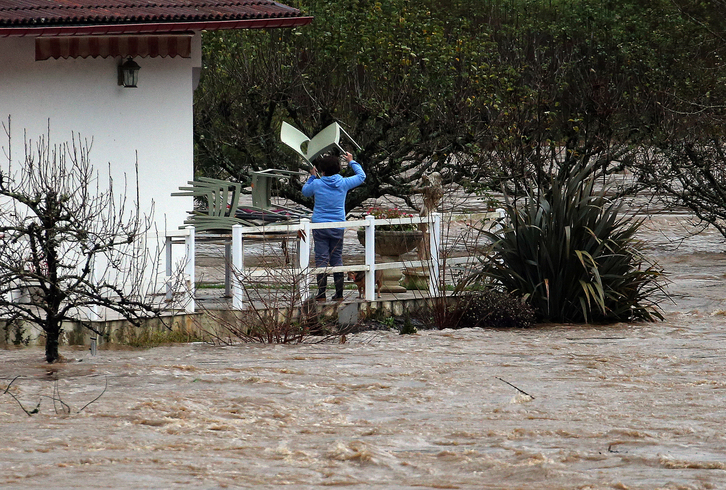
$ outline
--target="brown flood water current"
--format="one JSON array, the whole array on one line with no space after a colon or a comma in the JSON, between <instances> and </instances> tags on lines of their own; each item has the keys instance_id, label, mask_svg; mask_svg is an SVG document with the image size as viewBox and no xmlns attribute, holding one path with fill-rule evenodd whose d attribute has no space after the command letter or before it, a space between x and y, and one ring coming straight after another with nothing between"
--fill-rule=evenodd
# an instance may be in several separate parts
<instances>
[{"instance_id":1,"label":"brown flood water current","mask_svg":"<svg viewBox=\"0 0 726 490\"><path fill-rule=\"evenodd\" d=\"M683 236L675 225L680 217L661 217L648 238L654 257L670 272L675 303L664 303L666 322L604 326L546 325L528 330L466 330L422 331L412 337L377 331L349 336L345 344L219 347L195 344L132 351L101 351L94 358L84 351L63 350L70 362L48 367L39 348L0 352L0 388L18 376L10 391L30 410L41 400L40 412L29 418L8 393L0 396L0 488L316 488L327 487L366 488L677 489L726 488L726 396L725 361L726 259L720 238L713 233L690 238L677 247L668 235ZM70 414L56 413L52 399L55 392L72 409ZM101 398L77 413L104 390Z\"/></svg>"}]
</instances>

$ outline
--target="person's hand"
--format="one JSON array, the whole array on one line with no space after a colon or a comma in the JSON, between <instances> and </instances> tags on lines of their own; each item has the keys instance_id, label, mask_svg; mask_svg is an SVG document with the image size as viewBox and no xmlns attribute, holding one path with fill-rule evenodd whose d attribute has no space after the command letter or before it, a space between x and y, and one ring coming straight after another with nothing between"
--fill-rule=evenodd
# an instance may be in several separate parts
<instances>
[{"instance_id":1,"label":"person's hand","mask_svg":"<svg viewBox=\"0 0 726 490\"><path fill-rule=\"evenodd\" d=\"M344 157L347 163L349 163L353 160L353 156L350 152L346 152Z\"/></svg>"},{"instance_id":2,"label":"person's hand","mask_svg":"<svg viewBox=\"0 0 726 490\"><path fill-rule=\"evenodd\" d=\"M319 175L317 170L315 166L311 167L310 172L314 177L319 178Z\"/></svg>"}]
</instances>

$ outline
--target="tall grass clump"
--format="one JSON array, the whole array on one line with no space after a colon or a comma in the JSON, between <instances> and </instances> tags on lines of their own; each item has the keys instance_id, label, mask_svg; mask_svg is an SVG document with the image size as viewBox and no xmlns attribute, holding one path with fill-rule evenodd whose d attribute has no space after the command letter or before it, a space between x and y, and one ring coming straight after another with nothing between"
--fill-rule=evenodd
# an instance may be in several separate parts
<instances>
[{"instance_id":1,"label":"tall grass clump","mask_svg":"<svg viewBox=\"0 0 726 490\"><path fill-rule=\"evenodd\" d=\"M654 321L663 318L653 297L663 291L659 282L663 271L643 257L643 244L634 236L644 221L622 213L622 201L606 198L606 189L596 190L593 167L580 164L568 172L563 171L553 176L546 188L540 187L536 194L513 200L507 196L505 204L506 217L503 229L496 233L484 233L491 241L491 252L483 260L481 270L473 277L474 281L523 297L537 312L541 320L578 323L636 320Z\"/></svg>"}]
</instances>

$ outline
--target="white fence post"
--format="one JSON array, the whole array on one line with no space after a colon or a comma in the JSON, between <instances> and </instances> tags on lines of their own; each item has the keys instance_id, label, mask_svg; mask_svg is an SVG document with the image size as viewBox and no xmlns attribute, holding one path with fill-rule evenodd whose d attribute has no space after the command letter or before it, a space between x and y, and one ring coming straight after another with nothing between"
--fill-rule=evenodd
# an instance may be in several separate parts
<instances>
[{"instance_id":1,"label":"white fence post","mask_svg":"<svg viewBox=\"0 0 726 490\"><path fill-rule=\"evenodd\" d=\"M301 301L303 302L307 301L310 295L310 283L311 279L310 270L310 244L312 240L310 225L310 220L307 218L301 218L300 223L302 230L302 235L299 240L299 265L301 273L300 282L300 293Z\"/></svg>"},{"instance_id":2,"label":"white fence post","mask_svg":"<svg viewBox=\"0 0 726 490\"><path fill-rule=\"evenodd\" d=\"M243 248L244 244L243 237L243 225L238 225L232 226L232 270L231 278L232 286L231 290L232 300L232 307L236 310L241 310L245 308L244 300L243 296L244 292L241 281L244 271L244 257Z\"/></svg>"},{"instance_id":3,"label":"white fence post","mask_svg":"<svg viewBox=\"0 0 726 490\"><path fill-rule=\"evenodd\" d=\"M376 299L375 274L375 226L374 221L375 217L371 215L366 215L365 236L365 263L368 267L365 277L365 301L373 301Z\"/></svg>"},{"instance_id":4,"label":"white fence post","mask_svg":"<svg viewBox=\"0 0 726 490\"><path fill-rule=\"evenodd\" d=\"M188 296L188 300L185 306L186 313L195 313L195 297L196 293L195 288L195 230L194 226L186 226L187 235L185 237L185 250L186 260L185 269L186 287Z\"/></svg>"},{"instance_id":5,"label":"white fence post","mask_svg":"<svg viewBox=\"0 0 726 490\"><path fill-rule=\"evenodd\" d=\"M231 280L233 266L232 247L232 243L224 243L225 265L225 297L232 297L232 278ZM235 231L232 231L233 236ZM234 238L231 239L234 241Z\"/></svg>"},{"instance_id":6,"label":"white fence post","mask_svg":"<svg viewBox=\"0 0 726 490\"><path fill-rule=\"evenodd\" d=\"M439 293L440 271L440 257L439 257L441 238L441 213L433 213L430 215L433 219L433 223L429 225L430 233L429 237L430 259L429 293L431 297L438 297Z\"/></svg>"},{"instance_id":7,"label":"white fence post","mask_svg":"<svg viewBox=\"0 0 726 490\"><path fill-rule=\"evenodd\" d=\"M501 219L506 218L507 215L505 209L501 208L497 208L495 211L496 215L495 219L499 218ZM498 222L497 224L490 229L490 231L495 232L502 230L503 226Z\"/></svg>"},{"instance_id":8,"label":"white fence post","mask_svg":"<svg viewBox=\"0 0 726 490\"><path fill-rule=\"evenodd\" d=\"M171 302L173 298L173 287L172 280L173 268L172 237L167 235L165 238L166 276L166 294L165 298L167 302Z\"/></svg>"}]
</instances>

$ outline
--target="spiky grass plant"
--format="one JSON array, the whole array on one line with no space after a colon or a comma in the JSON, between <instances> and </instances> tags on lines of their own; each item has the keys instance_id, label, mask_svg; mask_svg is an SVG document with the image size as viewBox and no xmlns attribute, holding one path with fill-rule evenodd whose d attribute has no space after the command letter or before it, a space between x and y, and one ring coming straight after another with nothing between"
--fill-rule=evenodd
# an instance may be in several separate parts
<instances>
[{"instance_id":1,"label":"spiky grass plant","mask_svg":"<svg viewBox=\"0 0 726 490\"><path fill-rule=\"evenodd\" d=\"M508 199L505 205L507 216L505 227L497 234L487 233L492 243L492 252L483 261L483 267L476 280L524 297L537 311L542 319L558 322L604 322L634 320L654 321L663 318L654 299L655 295L664 292L659 282L662 272L657 265L649 263L642 254L642 243L634 237L644 220L621 214L622 201L607 199L604 190L595 191L592 166L579 165L569 172L553 176L548 189L538 189L538 194L517 200Z\"/></svg>"}]
</instances>

